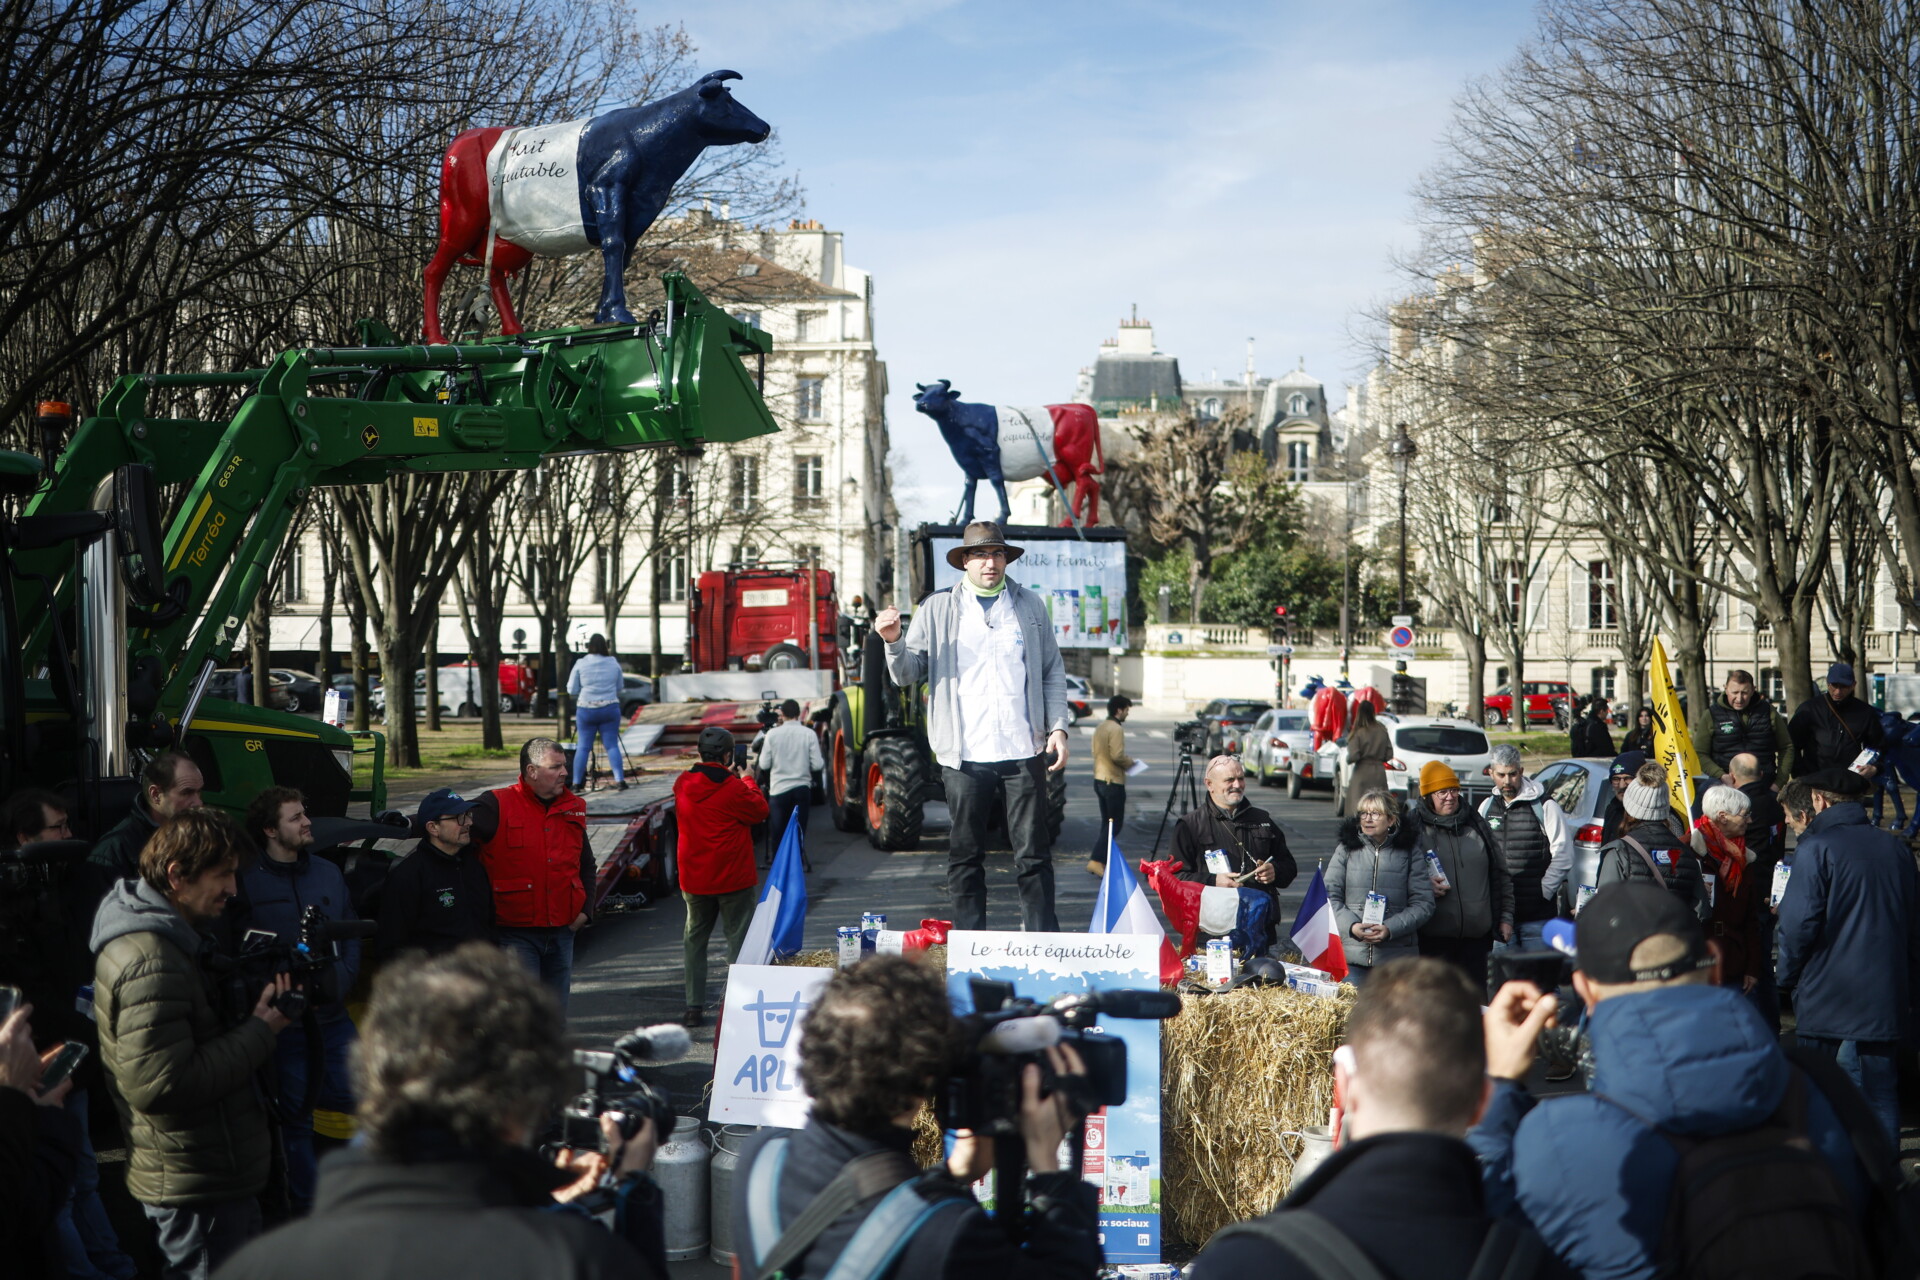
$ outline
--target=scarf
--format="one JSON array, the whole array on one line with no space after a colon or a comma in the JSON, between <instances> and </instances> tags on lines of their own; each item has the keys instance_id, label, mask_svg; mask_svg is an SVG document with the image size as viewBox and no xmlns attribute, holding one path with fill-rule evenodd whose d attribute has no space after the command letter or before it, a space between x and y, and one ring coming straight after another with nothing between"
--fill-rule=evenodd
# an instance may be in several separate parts
<instances>
[{"instance_id":1,"label":"scarf","mask_svg":"<svg viewBox=\"0 0 1920 1280\"><path fill-rule=\"evenodd\" d=\"M1730 839L1724 836L1708 817L1703 816L1694 822L1694 830L1703 834L1708 851L1717 864L1721 882L1729 894L1738 893L1746 861L1745 839Z\"/></svg>"},{"instance_id":2,"label":"scarf","mask_svg":"<svg viewBox=\"0 0 1920 1280\"><path fill-rule=\"evenodd\" d=\"M991 598L999 595L1004 591L1008 580L1003 576L993 588L983 588L974 583L971 579L963 574L959 586L973 596L983 598Z\"/></svg>"}]
</instances>

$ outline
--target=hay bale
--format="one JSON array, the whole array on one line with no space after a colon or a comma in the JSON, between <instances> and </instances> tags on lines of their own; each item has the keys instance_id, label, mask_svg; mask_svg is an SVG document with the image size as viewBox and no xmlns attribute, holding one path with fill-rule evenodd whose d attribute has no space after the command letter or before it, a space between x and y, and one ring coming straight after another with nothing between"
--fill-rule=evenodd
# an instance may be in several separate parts
<instances>
[{"instance_id":1,"label":"hay bale","mask_svg":"<svg viewBox=\"0 0 1920 1280\"><path fill-rule=\"evenodd\" d=\"M1283 987L1250 987L1214 995L1185 995L1181 1015L1163 1023L1162 1096L1164 1165L1163 1207L1177 1236L1198 1247L1222 1226L1269 1211L1288 1190L1301 1139L1284 1135L1327 1122L1332 1096L1332 1053L1341 1041L1354 990L1346 986L1337 1000L1311 996Z\"/></svg>"},{"instance_id":2,"label":"hay bale","mask_svg":"<svg viewBox=\"0 0 1920 1280\"><path fill-rule=\"evenodd\" d=\"M830 948L798 952L789 958L775 960L779 964L813 967L835 967L837 963L837 950ZM946 966L947 948L945 944L936 944L923 951L903 953L912 958L923 958L944 973Z\"/></svg>"}]
</instances>

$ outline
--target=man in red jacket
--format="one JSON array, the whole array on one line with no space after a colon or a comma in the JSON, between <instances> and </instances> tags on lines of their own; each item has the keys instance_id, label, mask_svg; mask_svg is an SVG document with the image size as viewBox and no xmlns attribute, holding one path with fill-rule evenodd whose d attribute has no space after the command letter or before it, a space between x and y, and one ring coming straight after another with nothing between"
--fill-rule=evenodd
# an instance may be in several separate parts
<instances>
[{"instance_id":1,"label":"man in red jacket","mask_svg":"<svg viewBox=\"0 0 1920 1280\"><path fill-rule=\"evenodd\" d=\"M708 968L708 945L717 915L724 924L729 965L737 958L754 911L757 874L751 827L768 819L769 803L742 766L735 764L735 739L728 730L710 725L699 734L698 751L702 762L685 772L675 783L679 881L687 913L683 944L686 1004L683 1023L696 1028L704 1022Z\"/></svg>"},{"instance_id":2,"label":"man in red jacket","mask_svg":"<svg viewBox=\"0 0 1920 1280\"><path fill-rule=\"evenodd\" d=\"M586 803L567 788L568 757L555 740L535 737L520 749L520 779L513 785L483 793L473 811L472 840L493 887L497 941L557 993L563 1012L568 1001L575 933L589 922L590 890L598 870L586 832Z\"/></svg>"}]
</instances>

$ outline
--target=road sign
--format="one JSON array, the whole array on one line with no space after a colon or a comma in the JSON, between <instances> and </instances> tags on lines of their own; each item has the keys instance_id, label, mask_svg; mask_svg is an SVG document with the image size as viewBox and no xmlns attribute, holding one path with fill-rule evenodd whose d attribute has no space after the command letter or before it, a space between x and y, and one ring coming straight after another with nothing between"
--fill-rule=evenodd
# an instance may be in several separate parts
<instances>
[{"instance_id":1,"label":"road sign","mask_svg":"<svg viewBox=\"0 0 1920 1280\"><path fill-rule=\"evenodd\" d=\"M1411 628L1414 624L1414 618L1410 615L1396 615L1391 618L1391 625L1395 628Z\"/></svg>"},{"instance_id":2,"label":"road sign","mask_svg":"<svg viewBox=\"0 0 1920 1280\"><path fill-rule=\"evenodd\" d=\"M1295 647L1290 644L1271 644L1266 647L1266 653L1269 657L1292 656Z\"/></svg>"},{"instance_id":3,"label":"road sign","mask_svg":"<svg viewBox=\"0 0 1920 1280\"><path fill-rule=\"evenodd\" d=\"M1412 628L1406 625L1395 625L1389 633L1388 640L1391 646L1398 649L1407 649L1413 646L1414 636Z\"/></svg>"}]
</instances>

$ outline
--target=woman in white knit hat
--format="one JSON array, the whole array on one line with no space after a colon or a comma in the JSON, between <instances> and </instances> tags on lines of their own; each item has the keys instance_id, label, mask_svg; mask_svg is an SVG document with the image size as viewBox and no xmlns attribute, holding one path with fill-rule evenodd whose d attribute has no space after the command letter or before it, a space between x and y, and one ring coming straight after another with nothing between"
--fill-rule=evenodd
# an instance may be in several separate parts
<instances>
[{"instance_id":1,"label":"woman in white knit hat","mask_svg":"<svg viewBox=\"0 0 1920 1280\"><path fill-rule=\"evenodd\" d=\"M1690 842L1676 827L1669 798L1666 769L1651 761L1642 765L1620 799L1627 816L1618 838L1602 847L1596 887L1619 881L1648 881L1675 894L1704 921L1710 917L1712 891Z\"/></svg>"}]
</instances>

